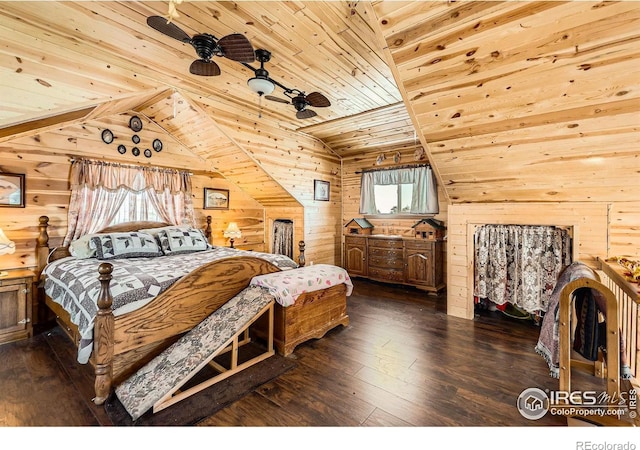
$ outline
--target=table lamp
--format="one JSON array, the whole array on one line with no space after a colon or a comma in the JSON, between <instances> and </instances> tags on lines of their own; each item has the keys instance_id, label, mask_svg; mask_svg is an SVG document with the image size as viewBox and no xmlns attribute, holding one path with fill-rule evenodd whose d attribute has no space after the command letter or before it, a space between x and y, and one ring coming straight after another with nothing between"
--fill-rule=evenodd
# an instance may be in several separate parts
<instances>
[{"instance_id":1,"label":"table lamp","mask_svg":"<svg viewBox=\"0 0 640 450\"><path fill-rule=\"evenodd\" d=\"M15 243L7 238L2 229L0 227L0 255L9 254L13 254L15 251ZM5 271L0 271L0 277L7 276L9 272Z\"/></svg>"},{"instance_id":2,"label":"table lamp","mask_svg":"<svg viewBox=\"0 0 640 450\"><path fill-rule=\"evenodd\" d=\"M240 231L236 222L230 222L228 225L227 229L225 230L223 234L225 238L229 238L230 240L230 248L234 248L234 242L235 238L240 238L242 235L241 231Z\"/></svg>"}]
</instances>

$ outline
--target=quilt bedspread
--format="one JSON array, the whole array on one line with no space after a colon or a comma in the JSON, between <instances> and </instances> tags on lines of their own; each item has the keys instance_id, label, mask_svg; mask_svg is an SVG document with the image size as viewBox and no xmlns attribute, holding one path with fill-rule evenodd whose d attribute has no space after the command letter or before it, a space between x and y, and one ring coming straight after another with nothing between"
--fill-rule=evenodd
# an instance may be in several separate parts
<instances>
[{"instance_id":1,"label":"quilt bedspread","mask_svg":"<svg viewBox=\"0 0 640 450\"><path fill-rule=\"evenodd\" d=\"M148 258L115 259L107 261L113 265L113 278L110 284L110 289L113 299L112 310L116 316L132 311L143 306L178 280L200 266L209 262L227 257L248 256L265 259L283 270L298 267L293 260L283 255L244 251L222 247L199 252ZM97 312L97 300L100 288L98 277L98 268L102 261L95 258L83 259L68 257L53 262L46 266L43 272L45 277L44 288L47 295L54 301L62 306L70 315L72 322L78 326L81 338L78 350L78 361L83 364L88 362L93 345L93 336L94 318Z\"/></svg>"}]
</instances>

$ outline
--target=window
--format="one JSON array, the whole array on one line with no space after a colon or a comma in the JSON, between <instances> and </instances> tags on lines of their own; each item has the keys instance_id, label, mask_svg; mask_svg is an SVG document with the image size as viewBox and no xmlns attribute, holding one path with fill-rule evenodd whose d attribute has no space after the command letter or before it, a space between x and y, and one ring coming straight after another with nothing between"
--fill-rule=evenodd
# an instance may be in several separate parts
<instances>
[{"instance_id":1,"label":"window","mask_svg":"<svg viewBox=\"0 0 640 450\"><path fill-rule=\"evenodd\" d=\"M386 214L390 215L407 214L437 214L439 210L436 185L432 171L429 166L410 167L364 171L362 175L360 209L361 214Z\"/></svg>"},{"instance_id":2,"label":"window","mask_svg":"<svg viewBox=\"0 0 640 450\"><path fill-rule=\"evenodd\" d=\"M125 197L115 216L109 224L111 226L126 222L139 221L153 221L162 222L163 220L158 211L153 205L148 196L147 190L142 192L126 192Z\"/></svg>"},{"instance_id":3,"label":"window","mask_svg":"<svg viewBox=\"0 0 640 450\"><path fill-rule=\"evenodd\" d=\"M72 162L71 173L71 195L68 214L68 228L63 245L67 245L85 234L92 233L112 225L133 221L158 221L180 225L193 226L194 220L190 174L186 172L163 168L132 166L100 161L78 160Z\"/></svg>"},{"instance_id":4,"label":"window","mask_svg":"<svg viewBox=\"0 0 640 450\"><path fill-rule=\"evenodd\" d=\"M388 185L374 185L375 202L377 210L377 214L406 214L410 213L411 207L413 184L403 183L398 184Z\"/></svg>"}]
</instances>

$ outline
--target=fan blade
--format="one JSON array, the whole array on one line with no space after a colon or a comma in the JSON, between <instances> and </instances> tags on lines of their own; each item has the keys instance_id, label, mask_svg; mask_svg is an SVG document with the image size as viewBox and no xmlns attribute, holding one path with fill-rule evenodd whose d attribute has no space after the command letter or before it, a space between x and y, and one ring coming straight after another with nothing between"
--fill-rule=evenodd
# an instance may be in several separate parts
<instances>
[{"instance_id":1,"label":"fan blade","mask_svg":"<svg viewBox=\"0 0 640 450\"><path fill-rule=\"evenodd\" d=\"M151 16L147 18L147 23L149 26L162 33L177 40L187 43L190 41L190 36L176 25L172 23L168 23L166 18L159 16Z\"/></svg>"},{"instance_id":2,"label":"fan blade","mask_svg":"<svg viewBox=\"0 0 640 450\"><path fill-rule=\"evenodd\" d=\"M322 94L318 92L312 92L305 97L309 105L315 107L326 107L331 106L330 101Z\"/></svg>"},{"instance_id":3,"label":"fan blade","mask_svg":"<svg viewBox=\"0 0 640 450\"><path fill-rule=\"evenodd\" d=\"M288 100L281 98L269 95L267 95L266 94L265 99L272 101L288 104L292 103Z\"/></svg>"},{"instance_id":4,"label":"fan blade","mask_svg":"<svg viewBox=\"0 0 640 450\"><path fill-rule=\"evenodd\" d=\"M242 34L237 33L225 36L218 40L218 45L222 52L224 57L239 62L250 63L255 60L254 50L249 40Z\"/></svg>"},{"instance_id":5,"label":"fan blade","mask_svg":"<svg viewBox=\"0 0 640 450\"><path fill-rule=\"evenodd\" d=\"M191 65L189 70L191 74L202 76L217 76L221 74L220 68L215 62L211 61L208 62L203 60L195 60Z\"/></svg>"},{"instance_id":6,"label":"fan blade","mask_svg":"<svg viewBox=\"0 0 640 450\"><path fill-rule=\"evenodd\" d=\"M315 111L306 109L302 109L304 110L298 111L295 116L299 119L307 119L313 117L317 115Z\"/></svg>"}]
</instances>

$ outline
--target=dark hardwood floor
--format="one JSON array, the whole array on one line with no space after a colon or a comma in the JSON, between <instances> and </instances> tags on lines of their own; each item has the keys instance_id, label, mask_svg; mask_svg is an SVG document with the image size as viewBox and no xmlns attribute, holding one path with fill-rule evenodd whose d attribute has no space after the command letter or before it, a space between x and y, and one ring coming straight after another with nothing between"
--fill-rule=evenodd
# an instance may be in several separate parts
<instances>
[{"instance_id":1,"label":"dark hardwood floor","mask_svg":"<svg viewBox=\"0 0 640 450\"><path fill-rule=\"evenodd\" d=\"M434 297L414 289L354 279L355 290L347 302L351 325L331 330L323 339L310 341L298 347L292 357L297 361L297 367L201 422L203 426L325 426L347 427L468 426L565 426L565 419L548 414L537 421L525 419L516 408L516 399L525 388L557 389L558 381L549 377L546 363L534 350L540 329L531 322L511 319L498 312L480 312L474 321L446 316L446 300L444 296ZM57 327L39 331L32 339L0 346L0 425L7 427L111 425L103 408L91 404L92 380L89 368L75 363L75 349Z\"/></svg>"}]
</instances>

